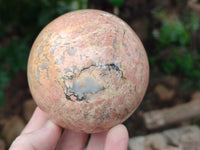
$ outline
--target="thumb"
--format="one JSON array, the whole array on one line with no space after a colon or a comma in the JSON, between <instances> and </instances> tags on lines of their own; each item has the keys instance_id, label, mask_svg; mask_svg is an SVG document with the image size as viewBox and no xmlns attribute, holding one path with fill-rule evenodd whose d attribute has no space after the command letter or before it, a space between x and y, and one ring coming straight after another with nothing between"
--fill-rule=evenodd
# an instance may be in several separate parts
<instances>
[{"instance_id":1,"label":"thumb","mask_svg":"<svg viewBox=\"0 0 200 150\"><path fill-rule=\"evenodd\" d=\"M54 150L59 139L61 134L61 128L50 121L48 121L44 126L39 129L34 131L30 133L24 133L17 137L13 143L12 144L9 150L46 150Z\"/></svg>"}]
</instances>

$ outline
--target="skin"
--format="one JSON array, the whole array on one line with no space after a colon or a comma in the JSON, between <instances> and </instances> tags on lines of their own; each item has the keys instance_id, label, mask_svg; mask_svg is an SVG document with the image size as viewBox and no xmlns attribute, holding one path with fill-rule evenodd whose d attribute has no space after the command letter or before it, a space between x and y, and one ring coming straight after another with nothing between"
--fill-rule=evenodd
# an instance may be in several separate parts
<instances>
[{"instance_id":1,"label":"skin","mask_svg":"<svg viewBox=\"0 0 200 150\"><path fill-rule=\"evenodd\" d=\"M62 128L59 126L50 121L49 122L49 118L47 114L37 107L32 117L22 132L14 141L11 146L9 150L45 150L52 150L56 148L58 150L82 150L88 137L88 134L84 133L80 133L74 132L70 130L65 129L65 130L62 135L61 132ZM99 133L96 133L92 134L87 147L87 150L127 150L129 137L128 136L128 132L125 126L121 124L110 129L110 130Z\"/></svg>"}]
</instances>

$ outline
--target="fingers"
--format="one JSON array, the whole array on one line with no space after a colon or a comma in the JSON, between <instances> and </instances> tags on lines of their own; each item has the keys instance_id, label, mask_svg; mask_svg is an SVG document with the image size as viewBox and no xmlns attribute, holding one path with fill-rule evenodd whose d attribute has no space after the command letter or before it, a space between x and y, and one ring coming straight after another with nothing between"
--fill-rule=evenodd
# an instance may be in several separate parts
<instances>
[{"instance_id":1,"label":"fingers","mask_svg":"<svg viewBox=\"0 0 200 150\"><path fill-rule=\"evenodd\" d=\"M88 135L85 133L77 133L70 130L65 130L60 141L58 145L57 150L82 150L84 148Z\"/></svg>"},{"instance_id":2,"label":"fingers","mask_svg":"<svg viewBox=\"0 0 200 150\"><path fill-rule=\"evenodd\" d=\"M107 133L109 132L107 131L105 132L92 134L90 140L88 144L87 150L104 150L104 147Z\"/></svg>"},{"instance_id":3,"label":"fingers","mask_svg":"<svg viewBox=\"0 0 200 150\"><path fill-rule=\"evenodd\" d=\"M30 133L24 133L19 136L13 143L10 148L10 150L54 150L61 134L61 128L53 123L49 121L43 126L43 127L37 130Z\"/></svg>"},{"instance_id":4,"label":"fingers","mask_svg":"<svg viewBox=\"0 0 200 150\"><path fill-rule=\"evenodd\" d=\"M38 129L42 127L47 121L49 119L48 115L44 112L38 107L37 107L34 112L29 122L26 126L22 132L22 134L24 133L28 133Z\"/></svg>"},{"instance_id":5,"label":"fingers","mask_svg":"<svg viewBox=\"0 0 200 150\"><path fill-rule=\"evenodd\" d=\"M25 149L34 150L51 150L55 149L59 139L61 135L61 128L55 124L50 121L46 121L48 120L48 116L42 111L38 108L37 107L30 121L21 134L13 143L10 148L10 150L27 150ZM125 126L123 125L119 125L114 127L108 131L105 132L92 134L90 140L88 144L87 150L113 150L111 149L120 150L127 150L129 137L128 136L128 132ZM57 147L58 150L70 149L77 150L82 150L84 147L88 135L85 133L77 133L69 130L65 130L61 139Z\"/></svg>"},{"instance_id":6,"label":"fingers","mask_svg":"<svg viewBox=\"0 0 200 150\"><path fill-rule=\"evenodd\" d=\"M116 126L111 129L110 130L107 135L105 143L105 150L127 150L129 137L127 129L124 125L121 124Z\"/></svg>"},{"instance_id":7,"label":"fingers","mask_svg":"<svg viewBox=\"0 0 200 150\"><path fill-rule=\"evenodd\" d=\"M106 132L94 134L93 133L89 142L87 150L127 150L128 147L128 143L129 137L127 129L124 125L121 124L114 127L108 131Z\"/></svg>"}]
</instances>

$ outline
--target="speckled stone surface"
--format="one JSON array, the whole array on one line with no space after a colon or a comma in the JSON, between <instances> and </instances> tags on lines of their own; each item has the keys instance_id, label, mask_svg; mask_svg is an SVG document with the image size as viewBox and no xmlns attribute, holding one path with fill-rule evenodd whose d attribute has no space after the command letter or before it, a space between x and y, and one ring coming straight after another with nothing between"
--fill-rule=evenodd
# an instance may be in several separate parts
<instances>
[{"instance_id":1,"label":"speckled stone surface","mask_svg":"<svg viewBox=\"0 0 200 150\"><path fill-rule=\"evenodd\" d=\"M133 113L140 103L145 93L148 84L149 74L149 66L145 50L140 40L131 28L123 21L117 17L109 13L97 10L82 10L68 13L59 17L46 26L41 32L33 44L29 58L28 65L28 80L31 92L35 101L41 109L49 114L52 120L61 126L78 132L95 133L111 128L111 127L124 121Z\"/></svg>"}]
</instances>

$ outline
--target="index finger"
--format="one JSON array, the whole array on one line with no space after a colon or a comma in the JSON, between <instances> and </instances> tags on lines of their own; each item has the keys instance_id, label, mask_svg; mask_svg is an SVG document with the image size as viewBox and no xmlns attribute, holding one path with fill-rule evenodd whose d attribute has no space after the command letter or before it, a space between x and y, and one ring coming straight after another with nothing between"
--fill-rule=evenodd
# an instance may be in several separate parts
<instances>
[{"instance_id":1,"label":"index finger","mask_svg":"<svg viewBox=\"0 0 200 150\"><path fill-rule=\"evenodd\" d=\"M28 133L29 133L36 130L40 128L47 122L49 118L47 114L44 112L38 107L37 107L34 112L30 120L24 129L21 134Z\"/></svg>"}]
</instances>

